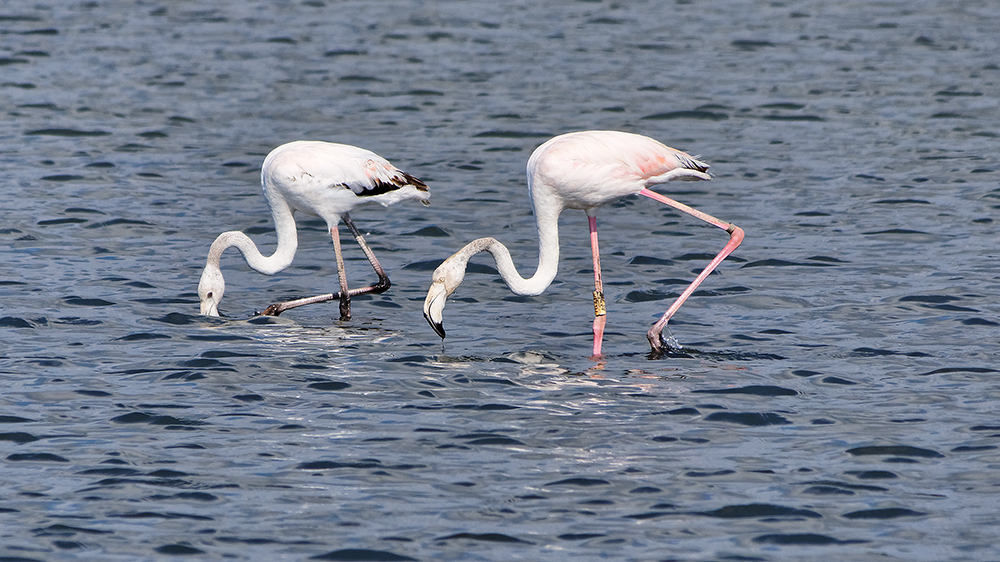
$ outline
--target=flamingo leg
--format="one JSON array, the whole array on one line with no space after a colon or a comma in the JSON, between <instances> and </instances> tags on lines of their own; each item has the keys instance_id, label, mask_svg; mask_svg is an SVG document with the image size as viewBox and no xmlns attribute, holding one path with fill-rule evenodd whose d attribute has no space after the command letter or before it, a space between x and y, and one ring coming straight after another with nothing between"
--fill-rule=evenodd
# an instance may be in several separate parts
<instances>
[{"instance_id":1,"label":"flamingo leg","mask_svg":"<svg viewBox=\"0 0 1000 562\"><path fill-rule=\"evenodd\" d=\"M597 359L601 357L601 353L603 338L603 334L606 322L606 309L603 290L602 274L600 263L596 217L587 215L589 224L594 268L593 266L595 285L595 290L593 294L595 314L593 326L593 354L592 359Z\"/></svg>"},{"instance_id":2,"label":"flamingo leg","mask_svg":"<svg viewBox=\"0 0 1000 562\"><path fill-rule=\"evenodd\" d=\"M347 213L345 213L342 218L369 261L379 279L375 284L364 288L351 291L352 295L371 293L380 294L391 288L391 283L387 275L384 270Z\"/></svg>"},{"instance_id":3,"label":"flamingo leg","mask_svg":"<svg viewBox=\"0 0 1000 562\"><path fill-rule=\"evenodd\" d=\"M647 333L647 337L653 354L661 354L663 345L662 332L669 320L687 299L713 270L742 243L744 236L744 231L735 225L720 220L712 216L650 190L644 188L639 193L686 213L724 230L731 235L727 244L670 306L658 322L653 325Z\"/></svg>"},{"instance_id":4,"label":"flamingo leg","mask_svg":"<svg viewBox=\"0 0 1000 562\"><path fill-rule=\"evenodd\" d=\"M343 257L338 227L335 224L330 230L331 237L333 242L340 286L339 299L340 320L345 321L350 319L350 297Z\"/></svg>"},{"instance_id":5,"label":"flamingo leg","mask_svg":"<svg viewBox=\"0 0 1000 562\"><path fill-rule=\"evenodd\" d=\"M262 314L269 316L278 316L284 311L306 305L334 300L340 300L341 321L350 319L350 298L362 294L374 293L379 294L391 288L391 283L387 275L349 216L345 212L342 219L367 257L379 279L374 285L355 289L348 289L339 236L339 230L335 227L331 229L331 235L334 245L340 282L340 291L336 293L329 293L270 305Z\"/></svg>"}]
</instances>

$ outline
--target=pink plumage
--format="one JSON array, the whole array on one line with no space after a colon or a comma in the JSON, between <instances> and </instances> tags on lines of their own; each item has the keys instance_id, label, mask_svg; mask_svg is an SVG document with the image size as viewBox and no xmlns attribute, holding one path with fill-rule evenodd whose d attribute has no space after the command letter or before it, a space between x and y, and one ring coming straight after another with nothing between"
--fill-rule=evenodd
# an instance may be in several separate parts
<instances>
[{"instance_id":1,"label":"pink plumage","mask_svg":"<svg viewBox=\"0 0 1000 562\"><path fill-rule=\"evenodd\" d=\"M480 238L470 243L443 262L432 275L432 283L424 304L424 315L434 330L443 338L443 310L448 296L454 292L463 279L469 259L478 252L487 251L494 257L499 273L514 293L525 295L538 295L549 286L557 273L559 253L558 216L566 208L586 211L590 225L595 280L594 303L595 308L593 357L600 357L606 316L596 228L596 212L600 206L634 194L647 196L717 226L730 234L730 241L668 309L661 319L646 334L654 355L659 355L665 347L661 332L670 318L695 289L743 240L743 230L648 189L654 185L679 180L709 180L708 165L687 154L645 136L617 131L583 131L557 136L538 147L528 159L527 170L529 195L532 201L539 238L539 264L533 276L526 279L519 275L505 246L493 238Z\"/></svg>"}]
</instances>

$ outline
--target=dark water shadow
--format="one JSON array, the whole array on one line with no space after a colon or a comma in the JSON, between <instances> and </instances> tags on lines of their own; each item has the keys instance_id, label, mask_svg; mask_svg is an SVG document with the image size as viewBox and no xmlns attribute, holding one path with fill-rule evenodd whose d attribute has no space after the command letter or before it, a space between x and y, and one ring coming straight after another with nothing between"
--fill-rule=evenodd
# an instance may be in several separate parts
<instances>
[{"instance_id":1,"label":"dark water shadow","mask_svg":"<svg viewBox=\"0 0 1000 562\"><path fill-rule=\"evenodd\" d=\"M787 357L775 354L750 351L718 350L702 350L695 348L685 347L680 349L670 348L658 352L652 351L646 354L647 359L652 360L685 359L692 359L696 358L722 362L729 361L787 360ZM641 354L635 353L627 355L635 356Z\"/></svg>"}]
</instances>

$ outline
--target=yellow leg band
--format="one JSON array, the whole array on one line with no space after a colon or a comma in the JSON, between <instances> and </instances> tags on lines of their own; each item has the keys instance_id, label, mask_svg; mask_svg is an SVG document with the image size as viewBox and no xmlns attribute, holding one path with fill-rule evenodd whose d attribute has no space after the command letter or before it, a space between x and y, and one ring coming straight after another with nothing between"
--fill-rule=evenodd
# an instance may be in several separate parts
<instances>
[{"instance_id":1,"label":"yellow leg band","mask_svg":"<svg viewBox=\"0 0 1000 562\"><path fill-rule=\"evenodd\" d=\"M604 297L603 293L595 290L593 293L595 316L602 316L606 315L606 310Z\"/></svg>"}]
</instances>

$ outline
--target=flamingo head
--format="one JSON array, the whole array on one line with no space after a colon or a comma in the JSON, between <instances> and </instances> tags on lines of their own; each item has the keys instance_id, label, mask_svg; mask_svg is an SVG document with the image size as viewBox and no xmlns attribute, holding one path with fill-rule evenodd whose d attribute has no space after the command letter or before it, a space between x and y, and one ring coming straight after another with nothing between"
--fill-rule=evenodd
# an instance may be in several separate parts
<instances>
[{"instance_id":1,"label":"flamingo head","mask_svg":"<svg viewBox=\"0 0 1000 562\"><path fill-rule=\"evenodd\" d=\"M200 301L200 314L210 316L219 316L218 306L223 296L225 289L225 284L223 276L220 269L214 266L207 265L202 275L199 283L198 290Z\"/></svg>"},{"instance_id":2,"label":"flamingo head","mask_svg":"<svg viewBox=\"0 0 1000 562\"><path fill-rule=\"evenodd\" d=\"M443 311L448 295L443 284L434 282L431 286L426 297L423 309L424 317L438 336L444 339L446 335L443 325Z\"/></svg>"},{"instance_id":3,"label":"flamingo head","mask_svg":"<svg viewBox=\"0 0 1000 562\"><path fill-rule=\"evenodd\" d=\"M443 325L443 312L447 299L463 281L468 257L463 258L453 255L436 268L432 276L432 282L424 302L423 311L424 316L434 331L443 339L446 335Z\"/></svg>"}]
</instances>

